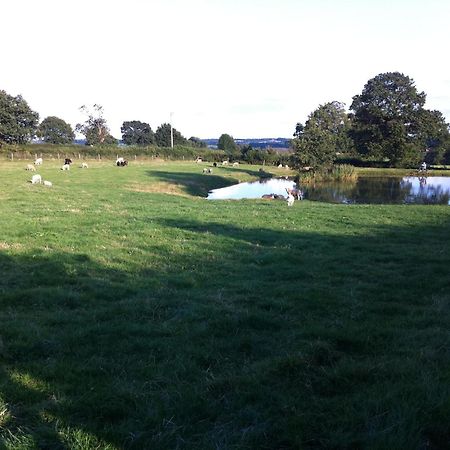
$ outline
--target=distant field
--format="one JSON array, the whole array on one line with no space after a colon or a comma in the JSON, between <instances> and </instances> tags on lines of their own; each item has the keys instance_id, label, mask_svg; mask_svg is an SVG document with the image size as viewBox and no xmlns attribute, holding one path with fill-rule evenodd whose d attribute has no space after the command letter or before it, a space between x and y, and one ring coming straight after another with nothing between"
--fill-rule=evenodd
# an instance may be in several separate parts
<instances>
[{"instance_id":1,"label":"distant field","mask_svg":"<svg viewBox=\"0 0 450 450\"><path fill-rule=\"evenodd\" d=\"M212 175L202 175L203 164L155 161L132 161L129 167L118 168L110 161L89 161L89 170L73 166L69 172L60 171L58 161L45 162L37 172L54 184L51 188L27 183L32 174L24 170L26 162L0 162L0 449L320 449L441 449L450 448L450 276L450 210L449 206L396 205L336 205L303 201L288 209L285 202L255 200L209 202L203 198L210 189L257 178L259 166L217 168Z\"/></svg>"}]
</instances>

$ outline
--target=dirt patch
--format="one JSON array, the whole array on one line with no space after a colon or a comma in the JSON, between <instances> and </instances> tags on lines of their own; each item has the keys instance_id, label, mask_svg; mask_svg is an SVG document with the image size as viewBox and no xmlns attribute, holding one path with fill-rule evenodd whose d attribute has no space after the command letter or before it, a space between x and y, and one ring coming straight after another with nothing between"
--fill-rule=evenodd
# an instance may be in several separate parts
<instances>
[{"instance_id":1,"label":"dirt patch","mask_svg":"<svg viewBox=\"0 0 450 450\"><path fill-rule=\"evenodd\" d=\"M160 193L172 195L176 195L188 197L188 194L183 190L183 186L175 183L158 182L154 182L150 184L142 183L134 183L131 185L129 185L125 188L131 191L137 192L156 193Z\"/></svg>"},{"instance_id":2,"label":"dirt patch","mask_svg":"<svg viewBox=\"0 0 450 450\"><path fill-rule=\"evenodd\" d=\"M23 248L22 247L22 245L17 243L14 243L10 244L6 242L0 242L0 250L17 249Z\"/></svg>"}]
</instances>

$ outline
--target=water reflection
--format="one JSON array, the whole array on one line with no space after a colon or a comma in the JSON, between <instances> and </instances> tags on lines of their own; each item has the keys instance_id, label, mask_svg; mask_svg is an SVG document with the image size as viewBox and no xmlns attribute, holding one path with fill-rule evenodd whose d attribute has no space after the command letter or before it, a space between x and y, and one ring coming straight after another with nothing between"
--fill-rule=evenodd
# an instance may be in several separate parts
<instances>
[{"instance_id":1,"label":"water reflection","mask_svg":"<svg viewBox=\"0 0 450 450\"><path fill-rule=\"evenodd\" d=\"M404 203L425 204L450 204L450 177L360 177L356 180L349 182L325 182L301 185L305 198L314 201L355 204L369 203L374 204L400 204ZM286 195L286 188L291 189L296 186L293 181L282 179L270 179L258 182L244 183L213 191L209 194L208 199L227 199L260 198L264 195L271 194Z\"/></svg>"},{"instance_id":2,"label":"water reflection","mask_svg":"<svg viewBox=\"0 0 450 450\"><path fill-rule=\"evenodd\" d=\"M271 178L254 182L250 182L242 183L224 188L212 190L206 198L211 200L224 199L242 199L246 198L249 199L262 198L263 195L274 194L281 196L287 196L286 189L291 189L295 186L295 182L291 180L281 179L275 179Z\"/></svg>"}]
</instances>

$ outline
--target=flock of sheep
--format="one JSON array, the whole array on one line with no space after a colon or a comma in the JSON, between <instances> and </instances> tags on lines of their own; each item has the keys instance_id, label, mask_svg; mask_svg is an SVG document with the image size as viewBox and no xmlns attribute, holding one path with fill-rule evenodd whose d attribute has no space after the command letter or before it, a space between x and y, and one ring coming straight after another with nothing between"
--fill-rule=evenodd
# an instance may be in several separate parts
<instances>
[{"instance_id":1,"label":"flock of sheep","mask_svg":"<svg viewBox=\"0 0 450 450\"><path fill-rule=\"evenodd\" d=\"M43 180L41 174L34 174L30 180L31 184L42 184L48 187L52 187L53 183L47 180ZM41 157L35 159L34 164L28 164L25 170L35 172L36 170L36 166L41 166L43 163L43 158ZM64 163L61 168L61 170L66 171L70 171L70 165L74 162L69 158L65 158ZM122 157L118 157L116 161L116 166L127 166L129 162ZM81 169L86 169L90 166L85 162L82 162L80 166Z\"/></svg>"}]
</instances>

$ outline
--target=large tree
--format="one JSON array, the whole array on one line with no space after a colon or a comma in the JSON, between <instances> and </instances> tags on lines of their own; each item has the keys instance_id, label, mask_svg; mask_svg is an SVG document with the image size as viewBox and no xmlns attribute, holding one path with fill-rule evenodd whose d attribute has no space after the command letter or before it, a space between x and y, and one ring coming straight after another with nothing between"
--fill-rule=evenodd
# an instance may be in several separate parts
<instances>
[{"instance_id":1,"label":"large tree","mask_svg":"<svg viewBox=\"0 0 450 450\"><path fill-rule=\"evenodd\" d=\"M80 111L88 117L83 124L77 124L75 129L86 137L86 145L116 144L117 141L111 134L106 120L103 116L103 107L97 104L94 104L92 109L84 105L80 107Z\"/></svg>"},{"instance_id":2,"label":"large tree","mask_svg":"<svg viewBox=\"0 0 450 450\"><path fill-rule=\"evenodd\" d=\"M38 113L31 110L31 109L21 95L14 97L8 94L4 90L0 90L0 143L17 144L24 144L31 140L35 134L39 118Z\"/></svg>"},{"instance_id":3,"label":"large tree","mask_svg":"<svg viewBox=\"0 0 450 450\"><path fill-rule=\"evenodd\" d=\"M75 135L70 124L59 118L54 116L49 116L44 119L39 126L38 130L37 135L46 142L53 144L71 144L75 137Z\"/></svg>"},{"instance_id":4,"label":"large tree","mask_svg":"<svg viewBox=\"0 0 450 450\"><path fill-rule=\"evenodd\" d=\"M137 121L125 121L121 127L122 137L123 142L127 145L150 145L155 144L155 135L148 123Z\"/></svg>"},{"instance_id":5,"label":"large tree","mask_svg":"<svg viewBox=\"0 0 450 450\"><path fill-rule=\"evenodd\" d=\"M421 124L426 96L424 92L418 92L412 79L398 72L381 73L368 81L364 87L362 93L354 97L351 108L354 112L352 135L357 149L360 154L380 158L387 158L392 166L416 164L422 158L424 130Z\"/></svg>"},{"instance_id":6,"label":"large tree","mask_svg":"<svg viewBox=\"0 0 450 450\"><path fill-rule=\"evenodd\" d=\"M351 142L348 136L348 131L350 126L350 122L343 103L332 101L320 106L310 114L304 126L300 123L297 123L292 143L294 148L295 154L294 162L298 166L310 166L316 169L330 166L336 158L337 153L348 151L351 146Z\"/></svg>"},{"instance_id":7,"label":"large tree","mask_svg":"<svg viewBox=\"0 0 450 450\"><path fill-rule=\"evenodd\" d=\"M160 125L157 129L155 133L155 138L157 146L162 147L171 147L171 126L168 122ZM174 128L172 129L174 145L187 145L187 140L182 134Z\"/></svg>"},{"instance_id":8,"label":"large tree","mask_svg":"<svg viewBox=\"0 0 450 450\"><path fill-rule=\"evenodd\" d=\"M226 153L228 157L232 159L236 159L240 157L241 156L241 152L239 147L236 143L234 139L231 135L225 133L220 136L220 137L218 141L218 150L222 150Z\"/></svg>"}]
</instances>

